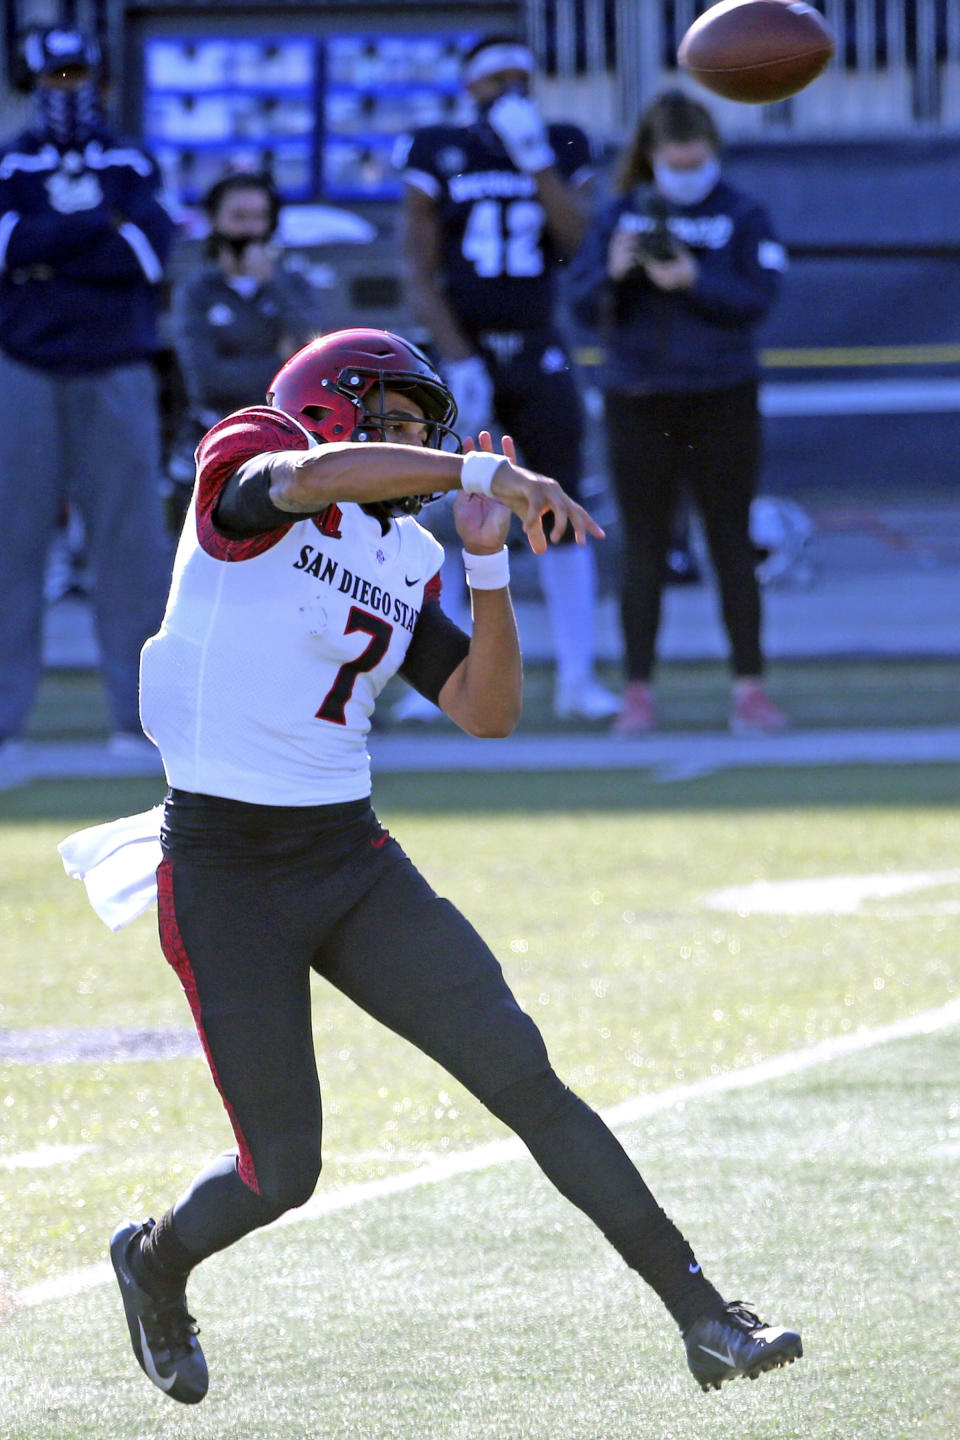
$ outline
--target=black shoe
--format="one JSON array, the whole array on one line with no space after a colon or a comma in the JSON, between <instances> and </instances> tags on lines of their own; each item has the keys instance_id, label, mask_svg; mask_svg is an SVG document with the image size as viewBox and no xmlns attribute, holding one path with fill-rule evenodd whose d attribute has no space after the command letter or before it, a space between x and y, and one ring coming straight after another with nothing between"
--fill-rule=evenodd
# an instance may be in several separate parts
<instances>
[{"instance_id":1,"label":"black shoe","mask_svg":"<svg viewBox=\"0 0 960 1440\"><path fill-rule=\"evenodd\" d=\"M803 1352L800 1334L780 1327L769 1327L739 1301L726 1304L723 1315L698 1319L684 1335L688 1366L703 1390L720 1389L723 1382L740 1376L754 1379L767 1370L793 1363Z\"/></svg>"},{"instance_id":2,"label":"black shoe","mask_svg":"<svg viewBox=\"0 0 960 1440\"><path fill-rule=\"evenodd\" d=\"M152 1230L155 1222L151 1219L139 1226L129 1221L118 1228L111 1239L110 1254L120 1289L134 1353L141 1367L154 1384L172 1398L186 1404L196 1403L204 1398L208 1387L208 1374L205 1360L197 1339L196 1321L187 1313L185 1289L156 1286L148 1289L131 1274L130 1249Z\"/></svg>"}]
</instances>

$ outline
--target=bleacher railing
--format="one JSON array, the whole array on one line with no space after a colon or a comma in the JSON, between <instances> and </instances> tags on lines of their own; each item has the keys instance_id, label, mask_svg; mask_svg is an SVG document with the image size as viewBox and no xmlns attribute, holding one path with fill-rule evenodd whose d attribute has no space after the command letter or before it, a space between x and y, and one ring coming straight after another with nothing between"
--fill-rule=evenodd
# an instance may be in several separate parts
<instances>
[{"instance_id":1,"label":"bleacher railing","mask_svg":"<svg viewBox=\"0 0 960 1440\"><path fill-rule=\"evenodd\" d=\"M745 106L723 101L704 92L726 134L735 138L843 137L960 132L960 0L817 0L837 39L837 52L827 71L802 94L772 106ZM674 60L680 39L693 20L708 7L706 0L525 0L528 39L543 66L548 88L562 98L566 113L597 130L598 119L613 139L623 134L646 101L666 84L685 81Z\"/></svg>"}]
</instances>

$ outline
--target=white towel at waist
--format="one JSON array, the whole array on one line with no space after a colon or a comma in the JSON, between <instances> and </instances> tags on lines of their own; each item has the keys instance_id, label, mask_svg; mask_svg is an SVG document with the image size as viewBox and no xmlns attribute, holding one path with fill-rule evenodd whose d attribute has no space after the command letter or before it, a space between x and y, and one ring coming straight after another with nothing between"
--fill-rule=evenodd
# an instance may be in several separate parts
<instances>
[{"instance_id":1,"label":"white towel at waist","mask_svg":"<svg viewBox=\"0 0 960 1440\"><path fill-rule=\"evenodd\" d=\"M157 899L156 871L162 857L159 835L163 806L159 805L150 810L78 831L57 845L67 874L83 881L91 904L97 914L112 931L118 930L145 912Z\"/></svg>"}]
</instances>

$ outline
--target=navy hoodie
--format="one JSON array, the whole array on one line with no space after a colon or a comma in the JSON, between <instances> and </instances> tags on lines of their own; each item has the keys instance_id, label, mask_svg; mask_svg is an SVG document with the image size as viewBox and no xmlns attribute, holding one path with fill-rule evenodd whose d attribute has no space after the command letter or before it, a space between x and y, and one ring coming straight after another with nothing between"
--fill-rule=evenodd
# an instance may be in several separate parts
<instances>
[{"instance_id":1,"label":"navy hoodie","mask_svg":"<svg viewBox=\"0 0 960 1440\"><path fill-rule=\"evenodd\" d=\"M101 130L81 142L61 145L44 135L28 129L0 150L0 346L12 359L64 376L89 373L149 358L157 348L157 289L175 232L175 225L158 199L159 177L155 160L133 143Z\"/></svg>"},{"instance_id":2,"label":"navy hoodie","mask_svg":"<svg viewBox=\"0 0 960 1440\"><path fill-rule=\"evenodd\" d=\"M721 179L704 201L689 206L667 205L667 225L673 235L692 252L699 265L699 278L691 290L663 292L641 272L614 285L606 273L608 247L614 231L620 226L641 232L653 226L644 204L650 188L614 198L600 209L567 273L567 294L574 315L585 324L598 327L605 350L597 380L605 391L672 394L724 388L741 382L759 373L754 330L776 296L786 256L761 205Z\"/></svg>"}]
</instances>

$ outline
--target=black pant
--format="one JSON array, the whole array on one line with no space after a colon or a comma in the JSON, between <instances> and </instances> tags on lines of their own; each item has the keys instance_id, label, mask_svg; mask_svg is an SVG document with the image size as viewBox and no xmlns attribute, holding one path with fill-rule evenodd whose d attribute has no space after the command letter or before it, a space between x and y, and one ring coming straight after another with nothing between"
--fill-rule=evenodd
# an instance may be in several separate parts
<instances>
[{"instance_id":1,"label":"black pant","mask_svg":"<svg viewBox=\"0 0 960 1440\"><path fill-rule=\"evenodd\" d=\"M672 514L681 485L685 484L703 519L710 554L719 586L723 619L730 642L732 668L737 677L762 674L760 597L755 571L756 557L749 535L750 503L755 493L760 451L760 428L755 381L723 389L689 394L642 395L608 392L605 398L609 463L620 512L623 534L623 571L621 605L628 681L648 681L653 671Z\"/></svg>"},{"instance_id":2,"label":"black pant","mask_svg":"<svg viewBox=\"0 0 960 1440\"><path fill-rule=\"evenodd\" d=\"M573 499L580 500L584 420L582 403L572 365L560 334L554 329L526 332L482 332L474 338L493 382L495 419L503 432L514 438L522 465L556 480ZM572 527L568 527L559 543L575 543ZM553 519L546 517L545 532L549 535Z\"/></svg>"},{"instance_id":3,"label":"black pant","mask_svg":"<svg viewBox=\"0 0 960 1440\"><path fill-rule=\"evenodd\" d=\"M675 1234L620 1144L604 1124L552 1071L540 1032L517 1004L490 949L451 903L437 896L378 822L367 802L304 808L255 806L174 791L168 801L163 838L165 857L158 873L161 943L189 999L212 1072L234 1128L238 1152L215 1159L174 1206L172 1227L193 1263L306 1201L315 1187L321 1164L321 1101L311 1033L310 976L315 971L377 1019L439 1062L521 1138L552 1182L614 1241L634 1227L657 1227L657 1237Z\"/></svg>"}]
</instances>

